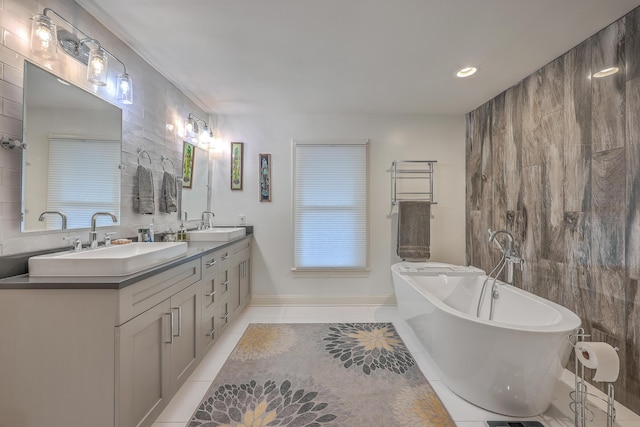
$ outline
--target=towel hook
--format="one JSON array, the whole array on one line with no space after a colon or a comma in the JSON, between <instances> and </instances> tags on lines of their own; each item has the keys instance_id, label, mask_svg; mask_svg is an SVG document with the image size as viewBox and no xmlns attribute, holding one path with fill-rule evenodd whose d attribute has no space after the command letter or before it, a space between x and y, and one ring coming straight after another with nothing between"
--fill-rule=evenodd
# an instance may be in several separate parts
<instances>
[{"instance_id":1,"label":"towel hook","mask_svg":"<svg viewBox=\"0 0 640 427\"><path fill-rule=\"evenodd\" d=\"M149 153L144 150L140 149L138 149L138 153L137 160L138 165L140 165L140 158L143 154L147 154L146 155L149 160L150 167L152 163L152 162L151 158L149 154Z\"/></svg>"},{"instance_id":2,"label":"towel hook","mask_svg":"<svg viewBox=\"0 0 640 427\"><path fill-rule=\"evenodd\" d=\"M171 159L166 156L163 155L161 158L162 166L164 171L167 172L168 172L165 167L165 161L167 161L171 164L172 168L172 172L175 176L175 172L176 170L175 165Z\"/></svg>"}]
</instances>

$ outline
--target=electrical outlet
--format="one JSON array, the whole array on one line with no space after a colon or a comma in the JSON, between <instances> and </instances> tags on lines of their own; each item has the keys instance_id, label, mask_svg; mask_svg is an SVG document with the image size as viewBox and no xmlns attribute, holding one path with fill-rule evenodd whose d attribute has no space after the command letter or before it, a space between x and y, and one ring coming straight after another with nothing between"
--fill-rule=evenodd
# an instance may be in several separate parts
<instances>
[{"instance_id":1,"label":"electrical outlet","mask_svg":"<svg viewBox=\"0 0 640 427\"><path fill-rule=\"evenodd\" d=\"M245 214L239 214L239 221L240 225L245 225L246 223L246 218Z\"/></svg>"}]
</instances>

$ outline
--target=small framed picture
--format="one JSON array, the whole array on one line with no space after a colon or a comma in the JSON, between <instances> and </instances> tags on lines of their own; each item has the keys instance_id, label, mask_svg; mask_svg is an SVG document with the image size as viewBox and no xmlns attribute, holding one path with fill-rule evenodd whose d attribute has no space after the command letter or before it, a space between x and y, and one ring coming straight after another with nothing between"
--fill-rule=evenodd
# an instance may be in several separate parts
<instances>
[{"instance_id":1,"label":"small framed picture","mask_svg":"<svg viewBox=\"0 0 640 427\"><path fill-rule=\"evenodd\" d=\"M243 142L231 142L231 190L243 190Z\"/></svg>"},{"instance_id":2,"label":"small framed picture","mask_svg":"<svg viewBox=\"0 0 640 427\"><path fill-rule=\"evenodd\" d=\"M271 194L272 190L271 185L271 154L259 154L259 176L260 198L260 202L271 202Z\"/></svg>"},{"instance_id":3,"label":"small framed picture","mask_svg":"<svg viewBox=\"0 0 640 427\"><path fill-rule=\"evenodd\" d=\"M192 188L193 183L192 181L193 177L193 173L195 153L195 146L191 144L184 140L183 145L183 162L182 166L183 174L182 180L183 180L182 188Z\"/></svg>"}]
</instances>

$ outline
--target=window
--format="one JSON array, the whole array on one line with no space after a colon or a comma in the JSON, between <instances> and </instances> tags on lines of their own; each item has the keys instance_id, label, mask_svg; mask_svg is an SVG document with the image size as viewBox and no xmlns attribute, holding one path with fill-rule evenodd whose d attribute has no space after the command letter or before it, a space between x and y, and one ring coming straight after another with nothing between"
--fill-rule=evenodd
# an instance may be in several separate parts
<instances>
[{"instance_id":1,"label":"window","mask_svg":"<svg viewBox=\"0 0 640 427\"><path fill-rule=\"evenodd\" d=\"M293 270L311 270L338 269L362 271L368 269L368 141L294 141L293 150L294 164L293 177L293 247Z\"/></svg>"},{"instance_id":2,"label":"window","mask_svg":"<svg viewBox=\"0 0 640 427\"><path fill-rule=\"evenodd\" d=\"M120 158L121 154L120 141L113 141L63 138L49 138L49 157L47 209L64 212L69 218L68 228L85 228L90 226L92 214L98 211L106 211L114 214L120 220ZM49 216L46 220L48 229L59 227L59 219ZM98 218L107 224L112 225L111 218Z\"/></svg>"}]
</instances>

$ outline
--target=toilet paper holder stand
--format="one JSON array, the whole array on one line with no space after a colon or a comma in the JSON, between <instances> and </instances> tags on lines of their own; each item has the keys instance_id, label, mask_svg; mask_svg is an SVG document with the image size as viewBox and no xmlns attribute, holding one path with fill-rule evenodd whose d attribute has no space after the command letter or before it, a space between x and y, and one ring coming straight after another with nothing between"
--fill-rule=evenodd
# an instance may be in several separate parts
<instances>
[{"instance_id":1,"label":"toilet paper holder stand","mask_svg":"<svg viewBox=\"0 0 640 427\"><path fill-rule=\"evenodd\" d=\"M606 404L606 411L602 410L607 415L607 427L612 427L615 420L615 400L614 387L613 383L607 383L607 396L606 400L601 397L587 391L587 384L585 381L585 367L578 358L577 353L579 351L576 347L579 342L583 341L592 335L586 334L583 328L577 328L568 338L574 349L575 359L574 390L570 392L571 401L569 404L571 411L574 412L575 427L586 427L587 423L595 420L595 414L587 404L587 400L589 396L602 401ZM620 351L616 346L615 350Z\"/></svg>"}]
</instances>

